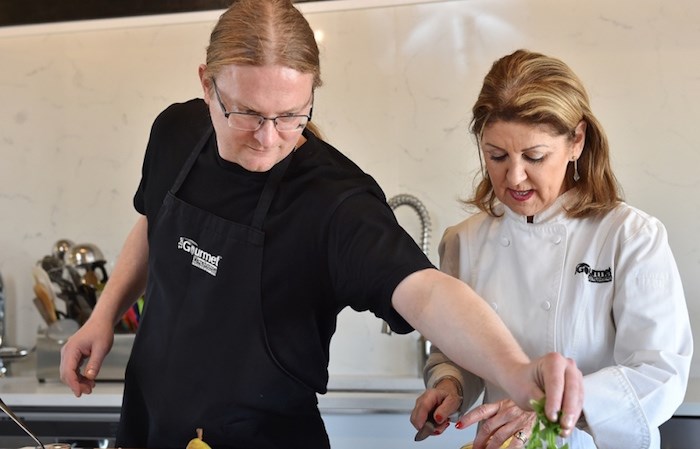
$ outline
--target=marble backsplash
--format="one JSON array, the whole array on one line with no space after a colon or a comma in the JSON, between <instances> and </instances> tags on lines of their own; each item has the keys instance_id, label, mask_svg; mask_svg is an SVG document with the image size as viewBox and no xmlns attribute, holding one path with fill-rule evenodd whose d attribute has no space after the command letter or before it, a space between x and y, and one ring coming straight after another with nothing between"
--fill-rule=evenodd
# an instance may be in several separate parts
<instances>
[{"instance_id":1,"label":"marble backsplash","mask_svg":"<svg viewBox=\"0 0 700 449\"><path fill-rule=\"evenodd\" d=\"M445 227L468 216L456 201L469 192L478 164L475 146L467 131L471 107L486 71L495 59L520 47L555 55L567 61L587 84L595 112L609 133L615 170L625 189L628 202L660 218L666 224L684 282L693 322L700 320L700 239L697 235L700 203L694 193L699 184L700 149L692 136L700 113L700 3L694 0L604 1L489 0L384 2L340 1L299 4L315 29L322 53L323 87L318 91L313 115L328 139L378 180L388 196L406 192L421 198L431 215L433 229L430 256L437 263L437 244ZM97 243L109 261L114 261L136 216L131 204L152 119L168 104L201 95L196 69L203 60L209 32L218 14L197 14L140 19L0 29L0 199L0 270L5 282L8 320L7 339L12 344L32 346L41 321L33 305L31 267L61 238ZM417 375L417 336L382 335L380 321L371 315L343 311L333 345L331 373ZM418 239L417 218L410 210L396 210L400 220Z\"/></svg>"}]
</instances>

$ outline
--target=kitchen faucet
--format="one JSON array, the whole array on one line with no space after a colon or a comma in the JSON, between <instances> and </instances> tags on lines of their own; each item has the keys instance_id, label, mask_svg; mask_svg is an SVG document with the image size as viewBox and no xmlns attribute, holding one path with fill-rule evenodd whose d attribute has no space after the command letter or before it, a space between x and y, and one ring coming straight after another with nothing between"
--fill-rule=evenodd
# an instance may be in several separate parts
<instances>
[{"instance_id":1,"label":"kitchen faucet","mask_svg":"<svg viewBox=\"0 0 700 449\"><path fill-rule=\"evenodd\" d=\"M398 207L404 205L409 206L416 211L419 217L421 225L421 246L422 250L427 256L429 252L429 241L431 229L431 222L429 214L423 203L415 196L408 194L398 194L387 201L392 210L394 210Z\"/></svg>"},{"instance_id":2,"label":"kitchen faucet","mask_svg":"<svg viewBox=\"0 0 700 449\"><path fill-rule=\"evenodd\" d=\"M390 198L387 202L393 211L398 207L404 205L411 207L419 216L421 227L421 249L427 257L429 251L429 243L431 228L431 221L427 209L421 201L415 196L408 194L399 194ZM421 372L427 360L430 350L430 342L421 334L418 340L418 356L419 370ZM386 321L382 321L382 334L391 335L392 331Z\"/></svg>"}]
</instances>

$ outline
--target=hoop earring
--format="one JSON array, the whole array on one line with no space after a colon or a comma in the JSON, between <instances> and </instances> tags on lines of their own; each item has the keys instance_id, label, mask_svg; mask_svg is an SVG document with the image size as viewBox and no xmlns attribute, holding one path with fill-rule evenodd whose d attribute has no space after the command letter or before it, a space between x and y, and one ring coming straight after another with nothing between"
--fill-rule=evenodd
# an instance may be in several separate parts
<instances>
[{"instance_id":1,"label":"hoop earring","mask_svg":"<svg viewBox=\"0 0 700 449\"><path fill-rule=\"evenodd\" d=\"M578 182L580 179L580 175L578 169L577 163L577 159L575 159L573 160L574 166L574 173L573 178L574 182Z\"/></svg>"}]
</instances>

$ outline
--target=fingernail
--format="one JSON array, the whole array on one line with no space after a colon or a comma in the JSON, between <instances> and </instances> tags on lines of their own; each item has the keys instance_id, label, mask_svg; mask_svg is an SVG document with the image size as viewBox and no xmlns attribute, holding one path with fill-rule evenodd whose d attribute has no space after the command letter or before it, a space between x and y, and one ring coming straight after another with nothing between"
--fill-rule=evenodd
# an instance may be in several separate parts
<instances>
[{"instance_id":1,"label":"fingernail","mask_svg":"<svg viewBox=\"0 0 700 449\"><path fill-rule=\"evenodd\" d=\"M439 414L435 415L435 418L438 423L442 423L443 419L444 418L440 415Z\"/></svg>"},{"instance_id":2,"label":"fingernail","mask_svg":"<svg viewBox=\"0 0 700 449\"><path fill-rule=\"evenodd\" d=\"M574 420L573 416L569 414L570 415L565 415L563 424L565 428L570 428L574 427Z\"/></svg>"},{"instance_id":3,"label":"fingernail","mask_svg":"<svg viewBox=\"0 0 700 449\"><path fill-rule=\"evenodd\" d=\"M463 425L461 421L459 421L455 424L455 428L460 429L464 428L463 427Z\"/></svg>"}]
</instances>

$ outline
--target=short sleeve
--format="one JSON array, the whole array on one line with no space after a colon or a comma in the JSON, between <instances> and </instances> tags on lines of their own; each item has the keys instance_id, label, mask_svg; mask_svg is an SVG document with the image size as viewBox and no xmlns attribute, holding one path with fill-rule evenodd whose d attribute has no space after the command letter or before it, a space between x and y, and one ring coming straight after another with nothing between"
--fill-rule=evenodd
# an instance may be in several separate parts
<instances>
[{"instance_id":1,"label":"short sleeve","mask_svg":"<svg viewBox=\"0 0 700 449\"><path fill-rule=\"evenodd\" d=\"M363 192L348 197L336 209L330 221L329 238L329 266L332 283L341 307L348 305L357 311L370 311L388 323L395 333L408 333L414 329L396 312L391 303L393 292L401 281L414 272L434 267L413 238L400 225L386 202L369 192Z\"/></svg>"}]
</instances>

